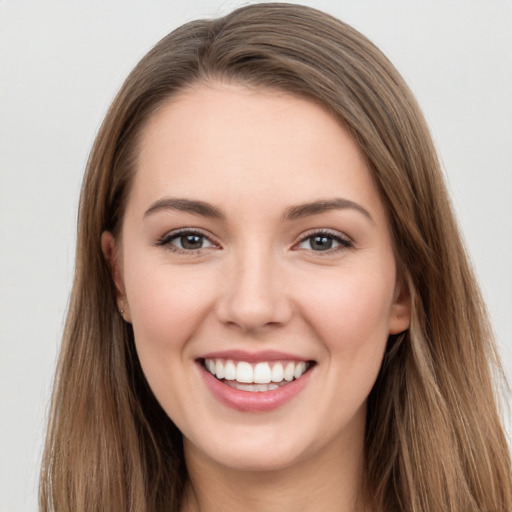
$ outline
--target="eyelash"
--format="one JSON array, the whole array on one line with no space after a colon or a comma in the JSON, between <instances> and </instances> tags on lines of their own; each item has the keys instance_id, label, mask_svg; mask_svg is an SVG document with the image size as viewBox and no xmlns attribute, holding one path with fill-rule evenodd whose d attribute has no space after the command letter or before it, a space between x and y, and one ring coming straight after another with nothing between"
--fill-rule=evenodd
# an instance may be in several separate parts
<instances>
[{"instance_id":1,"label":"eyelash","mask_svg":"<svg viewBox=\"0 0 512 512\"><path fill-rule=\"evenodd\" d=\"M155 243L156 246L163 247L173 252L180 254L185 254L190 255L195 254L199 254L201 250L205 249L204 247L197 249L184 249L172 244L173 241L186 236L196 236L209 241L212 246L219 248L218 244L214 243L207 235L200 230L196 229L183 229L166 234Z\"/></svg>"},{"instance_id":2,"label":"eyelash","mask_svg":"<svg viewBox=\"0 0 512 512\"><path fill-rule=\"evenodd\" d=\"M348 237L344 237L337 232L323 229L325 230L314 230L307 233L302 237L298 243L294 245L294 250L300 250L298 246L307 241L319 237L327 238L336 242L340 245L339 246L322 251L314 251L311 249L306 249L311 251L321 256L326 255L331 255L340 251L341 251L355 247L353 243Z\"/></svg>"},{"instance_id":3,"label":"eyelash","mask_svg":"<svg viewBox=\"0 0 512 512\"><path fill-rule=\"evenodd\" d=\"M166 234L155 243L155 246L164 247L169 250L176 253L189 255L198 254L206 248L202 247L197 249L183 249L173 244L172 242L182 237L189 236L195 236L208 241L212 247L219 248L219 245L215 243L204 233L200 230L194 229L183 229ZM298 246L307 241L316 237L323 237L337 242L339 246L322 251L315 251L311 249L305 249L321 255L326 255L336 253L343 250L349 249L354 247L353 242L349 239L340 235L339 233L326 230L316 230L308 233L304 236L293 246L292 250L301 250Z\"/></svg>"}]
</instances>

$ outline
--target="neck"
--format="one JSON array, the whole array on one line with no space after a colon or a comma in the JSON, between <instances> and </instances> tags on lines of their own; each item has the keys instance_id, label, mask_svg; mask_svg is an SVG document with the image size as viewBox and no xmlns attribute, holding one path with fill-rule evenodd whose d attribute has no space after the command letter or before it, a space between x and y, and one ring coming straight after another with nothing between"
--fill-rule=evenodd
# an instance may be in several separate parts
<instances>
[{"instance_id":1,"label":"neck","mask_svg":"<svg viewBox=\"0 0 512 512\"><path fill-rule=\"evenodd\" d=\"M361 491L363 474L363 446L362 438L359 442L353 443L342 451L330 449L323 453L316 454L315 458L296 463L292 466L268 471L245 471L221 466L197 451L192 445L185 440L185 452L189 476L181 512L212 512L220 510L235 510L239 512L308 512L312 510L320 510L324 512L362 512L364 508Z\"/></svg>"}]
</instances>

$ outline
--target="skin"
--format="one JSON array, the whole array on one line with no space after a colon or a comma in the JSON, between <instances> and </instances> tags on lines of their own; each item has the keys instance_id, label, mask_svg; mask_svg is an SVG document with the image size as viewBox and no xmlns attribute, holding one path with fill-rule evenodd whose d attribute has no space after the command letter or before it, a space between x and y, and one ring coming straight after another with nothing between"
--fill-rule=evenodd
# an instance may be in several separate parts
<instances>
[{"instance_id":1,"label":"skin","mask_svg":"<svg viewBox=\"0 0 512 512\"><path fill-rule=\"evenodd\" d=\"M224 83L199 84L168 101L149 120L142 133L136 174L127 205L120 239L104 232L102 239L103 252L111 264L119 292L118 300L125 320L132 323L138 354L147 379L162 407L182 431L189 477L183 510L287 511L292 510L352 511L364 508L359 496L361 490L366 400L378 374L388 335L406 330L410 320L409 296L399 283L387 216L361 151L346 130L320 106L289 94ZM256 352L269 349L294 354L315 362L303 389L280 408L261 413L237 411L219 402L205 385L197 359L210 351L235 349ZM177 198L207 202L223 213L221 219L172 208L152 208L159 199ZM283 218L292 206L335 198L348 200L356 204L292 218ZM182 249L174 231L185 228L200 230L199 250ZM312 235L321 231L331 249L312 244Z\"/></svg>"}]
</instances>

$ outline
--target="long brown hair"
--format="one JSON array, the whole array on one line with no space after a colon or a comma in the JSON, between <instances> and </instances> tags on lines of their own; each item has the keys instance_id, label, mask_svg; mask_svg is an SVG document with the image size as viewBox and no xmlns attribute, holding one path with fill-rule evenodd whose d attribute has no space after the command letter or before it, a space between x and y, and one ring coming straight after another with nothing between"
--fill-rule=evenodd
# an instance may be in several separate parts
<instances>
[{"instance_id":1,"label":"long brown hair","mask_svg":"<svg viewBox=\"0 0 512 512\"><path fill-rule=\"evenodd\" d=\"M512 488L509 450L497 410L495 380L500 368L487 315L459 235L429 132L414 98L394 67L373 44L352 28L326 14L307 7L273 3L245 6L220 19L187 23L162 39L139 63L122 86L101 127L89 159L80 202L75 277L56 378L41 480L40 501L41 511L179 511L182 490L187 477L180 432L162 410L147 385L135 352L132 328L118 314L114 281L100 249L102 231L118 233L135 167L138 137L150 115L177 92L197 83L224 80L287 91L323 105L348 129L363 151L389 216L399 269L409 287L412 303L411 325L407 332L391 337L378 379L369 397L365 441L365 489L373 511L416 511L497 512L512 510Z\"/></svg>"}]
</instances>

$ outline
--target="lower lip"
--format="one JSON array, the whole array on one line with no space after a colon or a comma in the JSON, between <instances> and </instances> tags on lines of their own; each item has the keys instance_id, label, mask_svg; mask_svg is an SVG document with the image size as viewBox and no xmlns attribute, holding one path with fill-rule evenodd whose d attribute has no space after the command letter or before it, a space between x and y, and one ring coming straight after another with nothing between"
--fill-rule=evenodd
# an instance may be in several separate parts
<instances>
[{"instance_id":1,"label":"lower lip","mask_svg":"<svg viewBox=\"0 0 512 512\"><path fill-rule=\"evenodd\" d=\"M253 392L235 389L229 386L216 378L210 373L199 363L201 374L207 386L216 399L225 405L235 410L243 412L265 412L277 409L283 406L297 395L305 386L310 379L311 369L305 373L299 378L285 385L273 390L262 392Z\"/></svg>"}]
</instances>

